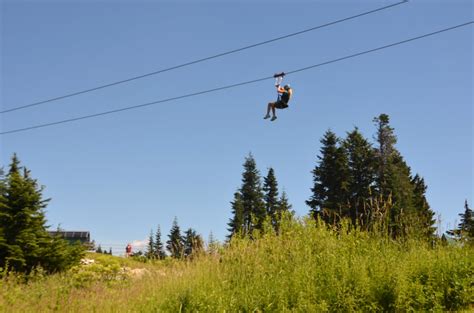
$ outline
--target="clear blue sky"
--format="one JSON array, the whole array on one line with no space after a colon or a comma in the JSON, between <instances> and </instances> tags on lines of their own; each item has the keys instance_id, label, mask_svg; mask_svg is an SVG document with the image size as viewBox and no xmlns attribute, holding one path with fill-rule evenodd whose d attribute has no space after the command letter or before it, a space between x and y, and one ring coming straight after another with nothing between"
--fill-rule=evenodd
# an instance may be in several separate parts
<instances>
[{"instance_id":1,"label":"clear blue sky","mask_svg":"<svg viewBox=\"0 0 474 313\"><path fill-rule=\"evenodd\" d=\"M275 98L273 81L266 82L79 122L0 137L2 164L6 165L14 151L45 187L45 196L53 198L46 211L49 224L71 230L89 230L96 241L108 247L112 244L121 252L125 243L146 238L150 230L160 224L165 238L175 215L183 229L193 227L206 238L211 230L219 240L225 238L233 192L240 186L243 158L252 151L263 176L271 165L275 170L280 186L285 189L297 213L302 216L309 211L304 201L308 199L321 136L329 127L342 137L356 125L370 139L374 133L372 118L382 113L389 114L399 140L397 146L415 173L421 173L428 185L428 199L433 209L441 215L444 227L453 226L466 198L473 205L473 30L471 26L290 76L286 79L294 88L294 97L288 110L280 112L277 122L262 121L267 101ZM226 1L129 1L6 1L1 6L1 107L5 109L163 68L328 22L395 2L385 1ZM1 115L1 127L3 131L142 103L265 76L314 64L472 20L473 1L415 1L389 10L226 57L122 85L29 109Z\"/></svg>"}]
</instances>

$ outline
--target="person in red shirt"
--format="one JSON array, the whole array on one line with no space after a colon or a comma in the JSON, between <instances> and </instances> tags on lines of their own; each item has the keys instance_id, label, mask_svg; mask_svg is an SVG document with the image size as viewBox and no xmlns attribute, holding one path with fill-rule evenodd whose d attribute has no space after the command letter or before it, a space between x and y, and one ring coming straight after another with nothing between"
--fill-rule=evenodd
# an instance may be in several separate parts
<instances>
[{"instance_id":1,"label":"person in red shirt","mask_svg":"<svg viewBox=\"0 0 474 313\"><path fill-rule=\"evenodd\" d=\"M128 243L125 250L126 250L126 257L127 257L131 256L132 252L132 247L130 243Z\"/></svg>"}]
</instances>

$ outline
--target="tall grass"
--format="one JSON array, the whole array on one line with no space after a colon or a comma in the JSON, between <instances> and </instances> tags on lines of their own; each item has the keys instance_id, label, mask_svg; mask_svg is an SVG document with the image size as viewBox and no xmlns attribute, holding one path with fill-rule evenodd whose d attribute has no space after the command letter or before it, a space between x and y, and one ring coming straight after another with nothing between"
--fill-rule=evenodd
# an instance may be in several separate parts
<instances>
[{"instance_id":1,"label":"tall grass","mask_svg":"<svg viewBox=\"0 0 474 313\"><path fill-rule=\"evenodd\" d=\"M13 279L4 278L0 287L0 309L11 311L126 312L261 312L265 311L282 312L291 311L306 312L439 311L457 311L473 309L474 297L474 251L472 247L438 245L434 247L418 240L395 241L379 233L364 232L344 226L336 230L306 219L301 221L289 220L282 223L279 236L270 231L255 240L236 238L225 249L214 255L204 255L191 262L172 262L132 266L146 267L149 274L141 278L114 281L96 280L86 285L76 286L72 275L64 274L44 278L25 284L15 283Z\"/></svg>"}]
</instances>

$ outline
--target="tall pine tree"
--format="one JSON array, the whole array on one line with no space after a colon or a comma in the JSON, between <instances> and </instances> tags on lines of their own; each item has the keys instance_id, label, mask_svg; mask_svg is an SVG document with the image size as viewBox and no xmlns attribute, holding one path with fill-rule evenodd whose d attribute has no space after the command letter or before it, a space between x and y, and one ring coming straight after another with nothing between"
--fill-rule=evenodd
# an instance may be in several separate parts
<instances>
[{"instance_id":1,"label":"tall pine tree","mask_svg":"<svg viewBox=\"0 0 474 313\"><path fill-rule=\"evenodd\" d=\"M377 159L377 182L378 192L386 198L390 195L391 190L387 176L390 171L390 165L395 152L395 146L397 139L394 133L394 129L390 125L390 120L388 114L382 114L372 120L377 128L376 136L375 137L378 145L375 151Z\"/></svg>"},{"instance_id":2,"label":"tall pine tree","mask_svg":"<svg viewBox=\"0 0 474 313\"><path fill-rule=\"evenodd\" d=\"M150 233L148 242L147 246L147 250L145 254L147 258L155 258L155 247L153 230L151 230Z\"/></svg>"},{"instance_id":3,"label":"tall pine tree","mask_svg":"<svg viewBox=\"0 0 474 313\"><path fill-rule=\"evenodd\" d=\"M178 225L177 218L175 217L172 227L168 236L169 240L167 242L166 248L170 253L171 257L176 258L182 258L182 257L184 253L183 249L184 249L183 239L181 235L180 229Z\"/></svg>"},{"instance_id":4,"label":"tall pine tree","mask_svg":"<svg viewBox=\"0 0 474 313\"><path fill-rule=\"evenodd\" d=\"M265 194L264 199L266 210L266 215L270 217L273 226L276 227L277 222L279 218L278 217L279 198L278 200L279 193L278 190L278 185L273 168L269 168L268 173L264 180L263 190Z\"/></svg>"},{"instance_id":5,"label":"tall pine tree","mask_svg":"<svg viewBox=\"0 0 474 313\"><path fill-rule=\"evenodd\" d=\"M436 229L433 225L436 223L435 214L430 207L425 195L426 194L427 186L426 186L423 178L416 174L414 178L411 181L413 188L413 198L412 202L416 211L417 219L417 224L419 225L420 233L423 237L428 239L434 237Z\"/></svg>"},{"instance_id":6,"label":"tall pine tree","mask_svg":"<svg viewBox=\"0 0 474 313\"><path fill-rule=\"evenodd\" d=\"M377 130L376 138L378 146L375 150L378 168L376 182L376 187L379 194L385 199L391 198L392 203L392 207L390 211L390 226L389 230L394 237L404 236L409 233L428 239L432 238L434 220L432 212L424 196L426 189L424 182L418 177L412 177L410 168L405 161L400 153L395 147L397 139L391 126L389 116L385 114L382 114L374 120Z\"/></svg>"},{"instance_id":7,"label":"tall pine tree","mask_svg":"<svg viewBox=\"0 0 474 313\"><path fill-rule=\"evenodd\" d=\"M465 199L464 212L459 214L460 221L457 228L448 232L448 234L466 242L474 244L474 212L470 208L467 201Z\"/></svg>"},{"instance_id":8,"label":"tall pine tree","mask_svg":"<svg viewBox=\"0 0 474 313\"><path fill-rule=\"evenodd\" d=\"M159 259L164 259L166 256L163 245L161 237L161 229L159 225L158 226L155 235L154 245L154 249L155 257Z\"/></svg>"},{"instance_id":9,"label":"tall pine tree","mask_svg":"<svg viewBox=\"0 0 474 313\"><path fill-rule=\"evenodd\" d=\"M284 213L286 212L291 214L295 213L292 210L292 206L289 202L288 196L287 195L285 191L283 190L282 194L278 202L277 212L278 212L280 216Z\"/></svg>"},{"instance_id":10,"label":"tall pine tree","mask_svg":"<svg viewBox=\"0 0 474 313\"><path fill-rule=\"evenodd\" d=\"M389 213L390 223L389 230L394 237L398 237L406 234L406 227L409 221L413 221L411 214L413 208L411 203L412 197L412 186L410 180L410 170L400 154L395 147L397 139L394 133L394 129L390 126L390 121L389 116L385 114L381 114L373 120L377 130L376 134L377 146L375 150L377 161L377 168L376 187L378 194L384 199L391 199L392 205Z\"/></svg>"},{"instance_id":11,"label":"tall pine tree","mask_svg":"<svg viewBox=\"0 0 474 313\"><path fill-rule=\"evenodd\" d=\"M254 229L261 230L266 216L265 205L263 199L263 194L260 174L257 168L255 160L250 153L244 164L244 171L242 181L241 193L244 210L244 227L250 235Z\"/></svg>"},{"instance_id":12,"label":"tall pine tree","mask_svg":"<svg viewBox=\"0 0 474 313\"><path fill-rule=\"evenodd\" d=\"M282 217L286 214L291 214L295 213L292 210L292 206L289 202L287 195L285 191L283 191L280 198L279 198L275 216L275 222L274 226L276 231L278 232L280 228L280 225Z\"/></svg>"},{"instance_id":13,"label":"tall pine tree","mask_svg":"<svg viewBox=\"0 0 474 313\"><path fill-rule=\"evenodd\" d=\"M216 240L212 232L213 231L211 231L208 238L207 247L207 253L210 254L215 254L218 252L220 245L218 241L219 240Z\"/></svg>"},{"instance_id":14,"label":"tall pine tree","mask_svg":"<svg viewBox=\"0 0 474 313\"><path fill-rule=\"evenodd\" d=\"M196 233L196 231L191 228L190 228L185 232L184 247L184 256L188 258L191 257L196 254L203 250L203 241L201 236Z\"/></svg>"},{"instance_id":15,"label":"tall pine tree","mask_svg":"<svg viewBox=\"0 0 474 313\"><path fill-rule=\"evenodd\" d=\"M233 217L229 223L230 229L231 231L235 232L241 224L241 233L244 235L251 234L255 230L261 230L263 227L263 223L266 217L266 212L260 174L257 168L255 160L251 154L249 154L244 163L244 171L242 175L242 185L238 193L239 195L235 194L233 205Z\"/></svg>"},{"instance_id":16,"label":"tall pine tree","mask_svg":"<svg viewBox=\"0 0 474 313\"><path fill-rule=\"evenodd\" d=\"M229 233L228 238L232 238L235 234L239 234L244 235L244 208L242 200L242 196L239 191L234 194L234 199L231 203L232 207L232 215L233 215L228 224L229 228L228 229Z\"/></svg>"},{"instance_id":17,"label":"tall pine tree","mask_svg":"<svg viewBox=\"0 0 474 313\"><path fill-rule=\"evenodd\" d=\"M370 208L366 205L368 200L372 197L372 190L376 176L377 167L374 150L371 144L362 135L356 127L353 131L348 133L343 145L348 157L349 187L350 215L353 224L357 221L363 225L366 224L368 219L371 215Z\"/></svg>"},{"instance_id":18,"label":"tall pine tree","mask_svg":"<svg viewBox=\"0 0 474 313\"><path fill-rule=\"evenodd\" d=\"M328 129L321 140L322 147L320 151L322 156L318 156L319 161L313 172L313 178L314 184L311 189L312 193L310 199L306 202L311 208L310 212L315 218L319 216L327 222L332 223L337 221L338 217L347 216L349 209L348 200L349 202L349 176L347 155L342 147L340 147L338 137Z\"/></svg>"},{"instance_id":19,"label":"tall pine tree","mask_svg":"<svg viewBox=\"0 0 474 313\"><path fill-rule=\"evenodd\" d=\"M3 168L0 167L0 259L0 263L4 263L1 260L5 260L8 254L8 247L5 230L5 225L10 222L10 217L7 213L6 192L7 188L6 187L6 183Z\"/></svg>"},{"instance_id":20,"label":"tall pine tree","mask_svg":"<svg viewBox=\"0 0 474 313\"><path fill-rule=\"evenodd\" d=\"M197 235L195 231L191 228L189 228L189 229L185 231L184 238L184 256L187 257L191 256L193 252L193 241L194 239Z\"/></svg>"}]
</instances>

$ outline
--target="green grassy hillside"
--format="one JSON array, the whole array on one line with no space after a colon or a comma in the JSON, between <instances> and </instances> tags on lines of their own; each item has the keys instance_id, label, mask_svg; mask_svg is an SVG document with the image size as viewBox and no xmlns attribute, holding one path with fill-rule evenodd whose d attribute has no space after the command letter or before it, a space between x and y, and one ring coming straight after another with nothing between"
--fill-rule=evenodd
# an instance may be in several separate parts
<instances>
[{"instance_id":1,"label":"green grassy hillside","mask_svg":"<svg viewBox=\"0 0 474 313\"><path fill-rule=\"evenodd\" d=\"M15 312L43 312L47 311L88 312L254 312L272 311L324 312L427 311L468 311L473 309L474 297L474 249L470 247L436 245L432 246L419 241L393 241L383 236L352 230L334 231L310 221L292 221L283 226L282 234L278 236L272 233L265 234L256 240L238 239L217 254L201 256L190 262L168 260L151 263L144 263L116 257L100 255L88 255L96 260L94 264L75 268L67 273L44 277L40 271L26 284L19 282L20 278L10 275L0 280L0 307L2 311Z\"/></svg>"}]
</instances>

